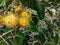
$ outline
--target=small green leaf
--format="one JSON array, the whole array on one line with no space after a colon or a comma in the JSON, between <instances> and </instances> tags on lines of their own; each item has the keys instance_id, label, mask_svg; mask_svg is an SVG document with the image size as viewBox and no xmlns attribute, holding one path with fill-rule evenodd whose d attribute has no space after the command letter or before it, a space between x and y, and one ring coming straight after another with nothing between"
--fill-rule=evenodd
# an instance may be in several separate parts
<instances>
[{"instance_id":1,"label":"small green leaf","mask_svg":"<svg viewBox=\"0 0 60 45\"><path fill-rule=\"evenodd\" d=\"M50 40L50 36L51 36L47 29L43 28L42 29L42 30L44 34L44 36L45 34L49 42Z\"/></svg>"},{"instance_id":2,"label":"small green leaf","mask_svg":"<svg viewBox=\"0 0 60 45\"><path fill-rule=\"evenodd\" d=\"M30 22L30 28L32 32L38 32L38 30L36 26L37 25L33 25L35 24L31 21Z\"/></svg>"},{"instance_id":3,"label":"small green leaf","mask_svg":"<svg viewBox=\"0 0 60 45\"><path fill-rule=\"evenodd\" d=\"M37 26L38 21L37 16L34 15L32 18L32 20L35 26L36 24Z\"/></svg>"},{"instance_id":4,"label":"small green leaf","mask_svg":"<svg viewBox=\"0 0 60 45\"><path fill-rule=\"evenodd\" d=\"M59 38L58 34L56 34L54 38L53 36L53 40L55 44L56 45L57 45Z\"/></svg>"},{"instance_id":5,"label":"small green leaf","mask_svg":"<svg viewBox=\"0 0 60 45\"><path fill-rule=\"evenodd\" d=\"M16 33L17 41L19 42L16 42L20 45L22 45L23 41L25 37L24 34L20 33L22 32L18 32Z\"/></svg>"},{"instance_id":6,"label":"small green leaf","mask_svg":"<svg viewBox=\"0 0 60 45\"><path fill-rule=\"evenodd\" d=\"M39 32L39 40L42 42L40 43L44 43L46 39L45 38L44 34L41 32Z\"/></svg>"},{"instance_id":7,"label":"small green leaf","mask_svg":"<svg viewBox=\"0 0 60 45\"><path fill-rule=\"evenodd\" d=\"M39 35L34 36L35 40L38 40L42 43L44 43L46 39L45 38L44 34L41 32L39 32Z\"/></svg>"},{"instance_id":8,"label":"small green leaf","mask_svg":"<svg viewBox=\"0 0 60 45\"><path fill-rule=\"evenodd\" d=\"M51 43L50 42L46 42L45 45L51 45Z\"/></svg>"},{"instance_id":9,"label":"small green leaf","mask_svg":"<svg viewBox=\"0 0 60 45\"><path fill-rule=\"evenodd\" d=\"M28 0L22 0L24 1L21 0L21 1L24 6L28 6Z\"/></svg>"},{"instance_id":10,"label":"small green leaf","mask_svg":"<svg viewBox=\"0 0 60 45\"><path fill-rule=\"evenodd\" d=\"M31 0L30 3L30 7L35 10L37 11L39 19L42 19L40 20L44 19L45 15L45 4L41 4L37 1L35 0Z\"/></svg>"}]
</instances>

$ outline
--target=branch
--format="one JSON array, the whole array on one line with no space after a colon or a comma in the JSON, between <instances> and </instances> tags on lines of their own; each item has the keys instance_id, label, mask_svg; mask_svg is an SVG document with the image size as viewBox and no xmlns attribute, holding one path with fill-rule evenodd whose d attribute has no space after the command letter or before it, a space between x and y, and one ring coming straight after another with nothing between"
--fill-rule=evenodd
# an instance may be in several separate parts
<instances>
[{"instance_id":1,"label":"branch","mask_svg":"<svg viewBox=\"0 0 60 45\"><path fill-rule=\"evenodd\" d=\"M1 36L3 37L5 35L15 30L11 30L7 32L2 34Z\"/></svg>"},{"instance_id":2,"label":"branch","mask_svg":"<svg viewBox=\"0 0 60 45\"><path fill-rule=\"evenodd\" d=\"M5 35L15 30L11 30L7 32L2 34L1 36L0 34L0 38L8 45L10 44L2 37Z\"/></svg>"},{"instance_id":3,"label":"branch","mask_svg":"<svg viewBox=\"0 0 60 45\"><path fill-rule=\"evenodd\" d=\"M8 45L10 44L2 37L1 37L4 42Z\"/></svg>"},{"instance_id":4,"label":"branch","mask_svg":"<svg viewBox=\"0 0 60 45\"><path fill-rule=\"evenodd\" d=\"M17 0L13 0L12 2L4 12L4 14L6 14L10 6L13 6Z\"/></svg>"}]
</instances>

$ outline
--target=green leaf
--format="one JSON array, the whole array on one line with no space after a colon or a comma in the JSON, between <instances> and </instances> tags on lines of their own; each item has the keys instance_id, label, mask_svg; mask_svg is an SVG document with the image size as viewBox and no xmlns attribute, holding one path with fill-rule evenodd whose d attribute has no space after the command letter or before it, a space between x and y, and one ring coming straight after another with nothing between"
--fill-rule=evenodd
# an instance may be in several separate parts
<instances>
[{"instance_id":1,"label":"green leaf","mask_svg":"<svg viewBox=\"0 0 60 45\"><path fill-rule=\"evenodd\" d=\"M51 45L51 43L50 42L46 42L45 45Z\"/></svg>"},{"instance_id":2,"label":"green leaf","mask_svg":"<svg viewBox=\"0 0 60 45\"><path fill-rule=\"evenodd\" d=\"M9 4L11 4L12 0L3 0L1 3L2 5L8 7Z\"/></svg>"},{"instance_id":3,"label":"green leaf","mask_svg":"<svg viewBox=\"0 0 60 45\"><path fill-rule=\"evenodd\" d=\"M33 25L35 24L31 21L30 22L30 28L32 32L38 32L38 30L36 26L37 25Z\"/></svg>"},{"instance_id":4,"label":"green leaf","mask_svg":"<svg viewBox=\"0 0 60 45\"><path fill-rule=\"evenodd\" d=\"M21 0L21 1L24 6L28 6L28 0L22 0L24 1Z\"/></svg>"},{"instance_id":5,"label":"green leaf","mask_svg":"<svg viewBox=\"0 0 60 45\"><path fill-rule=\"evenodd\" d=\"M44 43L46 39L45 38L44 34L41 32L39 32L39 40L42 42L40 43Z\"/></svg>"},{"instance_id":6,"label":"green leaf","mask_svg":"<svg viewBox=\"0 0 60 45\"><path fill-rule=\"evenodd\" d=\"M46 35L48 41L50 41L50 36L51 36L47 29L43 28L42 29L42 30L44 34L45 35Z\"/></svg>"},{"instance_id":7,"label":"green leaf","mask_svg":"<svg viewBox=\"0 0 60 45\"><path fill-rule=\"evenodd\" d=\"M36 24L37 26L38 21L37 16L34 15L32 18L32 20L35 26Z\"/></svg>"},{"instance_id":8,"label":"green leaf","mask_svg":"<svg viewBox=\"0 0 60 45\"><path fill-rule=\"evenodd\" d=\"M58 34L56 34L53 38L53 40L55 44L56 45L57 45L59 38Z\"/></svg>"},{"instance_id":9,"label":"green leaf","mask_svg":"<svg viewBox=\"0 0 60 45\"><path fill-rule=\"evenodd\" d=\"M17 39L17 43L20 45L22 45L23 41L25 37L24 34L20 33L22 32L17 32L16 35Z\"/></svg>"},{"instance_id":10,"label":"green leaf","mask_svg":"<svg viewBox=\"0 0 60 45\"><path fill-rule=\"evenodd\" d=\"M50 16L53 16L53 12L51 11L49 11Z\"/></svg>"},{"instance_id":11,"label":"green leaf","mask_svg":"<svg viewBox=\"0 0 60 45\"><path fill-rule=\"evenodd\" d=\"M31 0L29 1L30 5L29 3L30 7L30 8L34 9L35 7L34 8L35 2L35 0Z\"/></svg>"},{"instance_id":12,"label":"green leaf","mask_svg":"<svg viewBox=\"0 0 60 45\"><path fill-rule=\"evenodd\" d=\"M45 15L45 9L44 4L40 4L39 6L39 4L36 0L35 6L34 4L35 8L33 9L37 10L38 15L39 19L42 19L40 20L44 19Z\"/></svg>"},{"instance_id":13,"label":"green leaf","mask_svg":"<svg viewBox=\"0 0 60 45\"><path fill-rule=\"evenodd\" d=\"M4 0L0 0L0 5L1 3L1 2Z\"/></svg>"},{"instance_id":14,"label":"green leaf","mask_svg":"<svg viewBox=\"0 0 60 45\"><path fill-rule=\"evenodd\" d=\"M37 10L39 19L42 19L40 20L44 19L45 15L45 7L41 4L38 8L37 6L38 9Z\"/></svg>"},{"instance_id":15,"label":"green leaf","mask_svg":"<svg viewBox=\"0 0 60 45\"><path fill-rule=\"evenodd\" d=\"M49 2L56 2L56 3L60 2L60 0L49 0Z\"/></svg>"},{"instance_id":16,"label":"green leaf","mask_svg":"<svg viewBox=\"0 0 60 45\"><path fill-rule=\"evenodd\" d=\"M18 43L17 44L17 39L15 38L16 39L11 40L13 39L9 39L10 45L17 45Z\"/></svg>"},{"instance_id":17,"label":"green leaf","mask_svg":"<svg viewBox=\"0 0 60 45\"><path fill-rule=\"evenodd\" d=\"M42 19L40 20L44 19L45 15L45 4L41 4L37 1L35 0L31 0L30 3L30 8L31 8L37 11L39 19Z\"/></svg>"},{"instance_id":18,"label":"green leaf","mask_svg":"<svg viewBox=\"0 0 60 45\"><path fill-rule=\"evenodd\" d=\"M4 31L7 32L12 28L6 27L5 27Z\"/></svg>"},{"instance_id":19,"label":"green leaf","mask_svg":"<svg viewBox=\"0 0 60 45\"><path fill-rule=\"evenodd\" d=\"M6 5L7 7L10 3L11 5L12 0L6 0Z\"/></svg>"},{"instance_id":20,"label":"green leaf","mask_svg":"<svg viewBox=\"0 0 60 45\"><path fill-rule=\"evenodd\" d=\"M0 4L0 9L3 9L4 8L2 4Z\"/></svg>"},{"instance_id":21,"label":"green leaf","mask_svg":"<svg viewBox=\"0 0 60 45\"><path fill-rule=\"evenodd\" d=\"M45 38L44 34L41 32L39 32L39 35L34 36L35 40L38 40L42 43L44 43L46 39Z\"/></svg>"},{"instance_id":22,"label":"green leaf","mask_svg":"<svg viewBox=\"0 0 60 45\"><path fill-rule=\"evenodd\" d=\"M53 25L52 24L48 24L48 30L51 34L53 27Z\"/></svg>"},{"instance_id":23,"label":"green leaf","mask_svg":"<svg viewBox=\"0 0 60 45\"><path fill-rule=\"evenodd\" d=\"M6 36L6 38L7 40L12 38L12 36L8 36L10 35Z\"/></svg>"},{"instance_id":24,"label":"green leaf","mask_svg":"<svg viewBox=\"0 0 60 45\"><path fill-rule=\"evenodd\" d=\"M0 45L2 45L2 40L0 38Z\"/></svg>"},{"instance_id":25,"label":"green leaf","mask_svg":"<svg viewBox=\"0 0 60 45\"><path fill-rule=\"evenodd\" d=\"M6 6L6 1L4 0L0 3L4 6Z\"/></svg>"}]
</instances>

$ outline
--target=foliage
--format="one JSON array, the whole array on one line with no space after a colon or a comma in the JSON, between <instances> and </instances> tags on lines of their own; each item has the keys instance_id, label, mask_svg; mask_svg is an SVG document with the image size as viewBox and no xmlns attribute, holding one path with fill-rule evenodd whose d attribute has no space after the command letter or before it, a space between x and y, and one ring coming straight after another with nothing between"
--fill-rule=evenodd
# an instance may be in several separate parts
<instances>
[{"instance_id":1,"label":"foliage","mask_svg":"<svg viewBox=\"0 0 60 45\"><path fill-rule=\"evenodd\" d=\"M1 21L0 26L0 45L60 45L60 0L0 0L0 15L2 16L2 20L4 18L3 22L0 18L0 23ZM6 18L8 13L9 15L11 13L19 19L16 20L18 20L17 23L17 24L14 24L15 20L14 23L12 20L14 20L14 18L12 19L10 19L11 18L13 17L10 17L9 16L9 20L8 19L6 20L5 16ZM7 24L12 25L14 25L12 24L16 25L12 27L13 28L6 26ZM3 24L4 20L6 21L6 24ZM20 19L20 23L19 21Z\"/></svg>"}]
</instances>

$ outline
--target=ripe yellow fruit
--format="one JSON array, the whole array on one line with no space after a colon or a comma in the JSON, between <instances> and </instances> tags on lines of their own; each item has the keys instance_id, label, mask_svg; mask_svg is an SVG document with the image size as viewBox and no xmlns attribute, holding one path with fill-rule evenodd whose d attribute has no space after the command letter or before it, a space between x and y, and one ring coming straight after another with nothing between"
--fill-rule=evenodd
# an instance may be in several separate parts
<instances>
[{"instance_id":1,"label":"ripe yellow fruit","mask_svg":"<svg viewBox=\"0 0 60 45\"><path fill-rule=\"evenodd\" d=\"M25 18L20 18L19 21L19 26L24 28L28 26L29 24L29 20Z\"/></svg>"},{"instance_id":2,"label":"ripe yellow fruit","mask_svg":"<svg viewBox=\"0 0 60 45\"><path fill-rule=\"evenodd\" d=\"M0 15L0 23L4 22L2 21L3 17L3 16Z\"/></svg>"},{"instance_id":3,"label":"ripe yellow fruit","mask_svg":"<svg viewBox=\"0 0 60 45\"><path fill-rule=\"evenodd\" d=\"M15 9L15 13L18 14L20 14L21 13L23 9L22 6L17 6Z\"/></svg>"},{"instance_id":4,"label":"ripe yellow fruit","mask_svg":"<svg viewBox=\"0 0 60 45\"><path fill-rule=\"evenodd\" d=\"M21 14L21 17L26 17L24 18L30 19L31 18L31 14L25 11L24 10Z\"/></svg>"},{"instance_id":5,"label":"ripe yellow fruit","mask_svg":"<svg viewBox=\"0 0 60 45\"><path fill-rule=\"evenodd\" d=\"M8 27L12 27L16 26L18 20L16 16L13 14L10 14L6 15L3 19L3 23Z\"/></svg>"}]
</instances>

